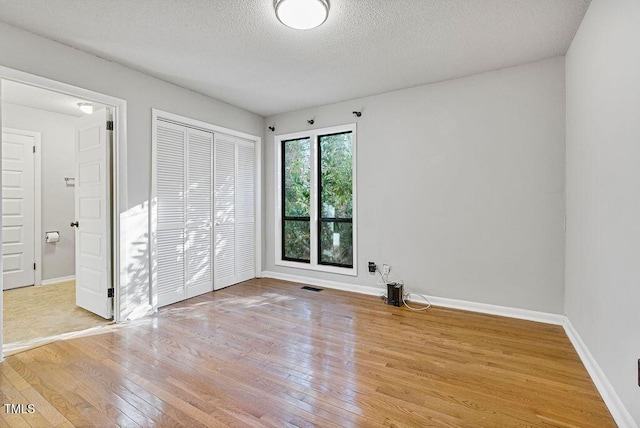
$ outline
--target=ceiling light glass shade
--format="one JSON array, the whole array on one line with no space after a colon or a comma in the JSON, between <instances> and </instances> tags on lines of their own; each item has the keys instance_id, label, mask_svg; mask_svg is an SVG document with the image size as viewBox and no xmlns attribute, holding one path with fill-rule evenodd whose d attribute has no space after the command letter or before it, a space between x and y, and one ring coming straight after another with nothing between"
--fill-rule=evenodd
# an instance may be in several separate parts
<instances>
[{"instance_id":1,"label":"ceiling light glass shade","mask_svg":"<svg viewBox=\"0 0 640 428\"><path fill-rule=\"evenodd\" d=\"M285 25L294 29L305 30L311 29L319 26L324 23L327 18L329 10L329 4L328 0L275 0L274 4L276 15L279 21Z\"/></svg>"},{"instance_id":2,"label":"ceiling light glass shade","mask_svg":"<svg viewBox=\"0 0 640 428\"><path fill-rule=\"evenodd\" d=\"M81 111L82 111L87 114L92 114L93 112L93 105L90 103L83 102L77 104Z\"/></svg>"}]
</instances>

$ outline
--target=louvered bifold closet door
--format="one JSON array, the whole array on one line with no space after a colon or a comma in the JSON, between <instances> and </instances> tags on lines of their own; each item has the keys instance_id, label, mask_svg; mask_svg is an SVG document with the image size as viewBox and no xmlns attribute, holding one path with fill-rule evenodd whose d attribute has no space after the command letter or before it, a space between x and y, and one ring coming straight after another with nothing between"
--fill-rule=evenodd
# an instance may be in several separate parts
<instances>
[{"instance_id":1,"label":"louvered bifold closet door","mask_svg":"<svg viewBox=\"0 0 640 428\"><path fill-rule=\"evenodd\" d=\"M247 280L255 277L255 148L254 143L240 140L237 144L237 159L236 168L237 186L236 209L236 273L238 282Z\"/></svg>"},{"instance_id":2,"label":"louvered bifold closet door","mask_svg":"<svg viewBox=\"0 0 640 428\"><path fill-rule=\"evenodd\" d=\"M236 283L235 266L236 251L235 247L236 239L235 225L236 211L235 207L236 189L236 143L234 138L223 134L216 134L214 146L214 237L215 248L214 253L214 288L219 289Z\"/></svg>"},{"instance_id":3,"label":"louvered bifold closet door","mask_svg":"<svg viewBox=\"0 0 640 428\"><path fill-rule=\"evenodd\" d=\"M186 290L188 298L213 290L212 263L212 167L213 159L212 153L213 141L213 133L192 129L187 129L187 191L186 252Z\"/></svg>"},{"instance_id":4,"label":"louvered bifold closet door","mask_svg":"<svg viewBox=\"0 0 640 428\"><path fill-rule=\"evenodd\" d=\"M186 128L170 123L157 121L156 169L156 190L157 204L156 249L158 306L163 306L181 300L185 298L185 256L184 252L185 230L185 180L186 158L185 148L186 134Z\"/></svg>"}]
</instances>

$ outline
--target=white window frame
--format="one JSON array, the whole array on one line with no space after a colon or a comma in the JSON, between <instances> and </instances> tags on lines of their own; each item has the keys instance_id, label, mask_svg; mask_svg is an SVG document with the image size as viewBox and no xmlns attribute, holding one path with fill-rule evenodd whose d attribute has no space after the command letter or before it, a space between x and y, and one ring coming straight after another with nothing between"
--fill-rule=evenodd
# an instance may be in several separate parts
<instances>
[{"instance_id":1,"label":"white window frame","mask_svg":"<svg viewBox=\"0 0 640 428\"><path fill-rule=\"evenodd\" d=\"M358 246L357 235L357 185L356 180L357 150L357 136L355 123L309 130L285 134L275 136L275 169L276 173L275 212L275 264L279 266L353 276L357 276L357 250ZM318 170L317 166L318 146L317 142L320 135L334 134L344 132L352 132L352 207L353 253L353 268L324 265L318 263L318 202ZM309 138L311 142L311 176L310 231L310 263L297 262L282 259L282 152L282 141L292 140Z\"/></svg>"}]
</instances>

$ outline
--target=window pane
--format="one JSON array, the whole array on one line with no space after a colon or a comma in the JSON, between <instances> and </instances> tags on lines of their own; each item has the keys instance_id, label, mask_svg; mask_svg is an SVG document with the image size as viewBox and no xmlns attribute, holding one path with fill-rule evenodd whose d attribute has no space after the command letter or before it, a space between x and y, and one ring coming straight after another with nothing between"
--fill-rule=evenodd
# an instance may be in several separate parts
<instances>
[{"instance_id":1,"label":"window pane","mask_svg":"<svg viewBox=\"0 0 640 428\"><path fill-rule=\"evenodd\" d=\"M310 221L290 220L285 220L283 223L284 238L283 243L283 258L310 261Z\"/></svg>"},{"instance_id":2,"label":"window pane","mask_svg":"<svg viewBox=\"0 0 640 428\"><path fill-rule=\"evenodd\" d=\"M321 218L352 218L352 132L338 134L322 136L319 139L320 149L321 189Z\"/></svg>"},{"instance_id":3,"label":"window pane","mask_svg":"<svg viewBox=\"0 0 640 428\"><path fill-rule=\"evenodd\" d=\"M344 222L320 222L320 246L319 263L324 264L336 264L353 267L353 224Z\"/></svg>"},{"instance_id":4,"label":"window pane","mask_svg":"<svg viewBox=\"0 0 640 428\"><path fill-rule=\"evenodd\" d=\"M284 192L283 196L284 208L283 216L288 217L310 217L311 172L310 165L311 146L309 137L304 139L292 140L282 142L283 164L283 186Z\"/></svg>"}]
</instances>

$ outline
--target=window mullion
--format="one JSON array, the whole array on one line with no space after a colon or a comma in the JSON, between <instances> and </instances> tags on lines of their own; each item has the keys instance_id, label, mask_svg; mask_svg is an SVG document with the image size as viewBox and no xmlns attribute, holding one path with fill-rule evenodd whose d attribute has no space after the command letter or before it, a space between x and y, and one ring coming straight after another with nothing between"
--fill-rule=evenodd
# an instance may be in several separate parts
<instances>
[{"instance_id":1,"label":"window mullion","mask_svg":"<svg viewBox=\"0 0 640 428\"><path fill-rule=\"evenodd\" d=\"M318 187L319 181L317 164L318 166L318 147L317 134L313 133L310 135L311 143L311 158L310 162L311 172L311 187L310 216L311 216L310 227L311 265L317 265L319 260L318 247L318 242L319 238L318 233L319 216L318 197Z\"/></svg>"},{"instance_id":2,"label":"window mullion","mask_svg":"<svg viewBox=\"0 0 640 428\"><path fill-rule=\"evenodd\" d=\"M286 161L285 156L284 141L280 141L280 178L279 182L280 186L280 228L281 226L280 235L280 256L283 261L285 258L285 191L285 165Z\"/></svg>"}]
</instances>

